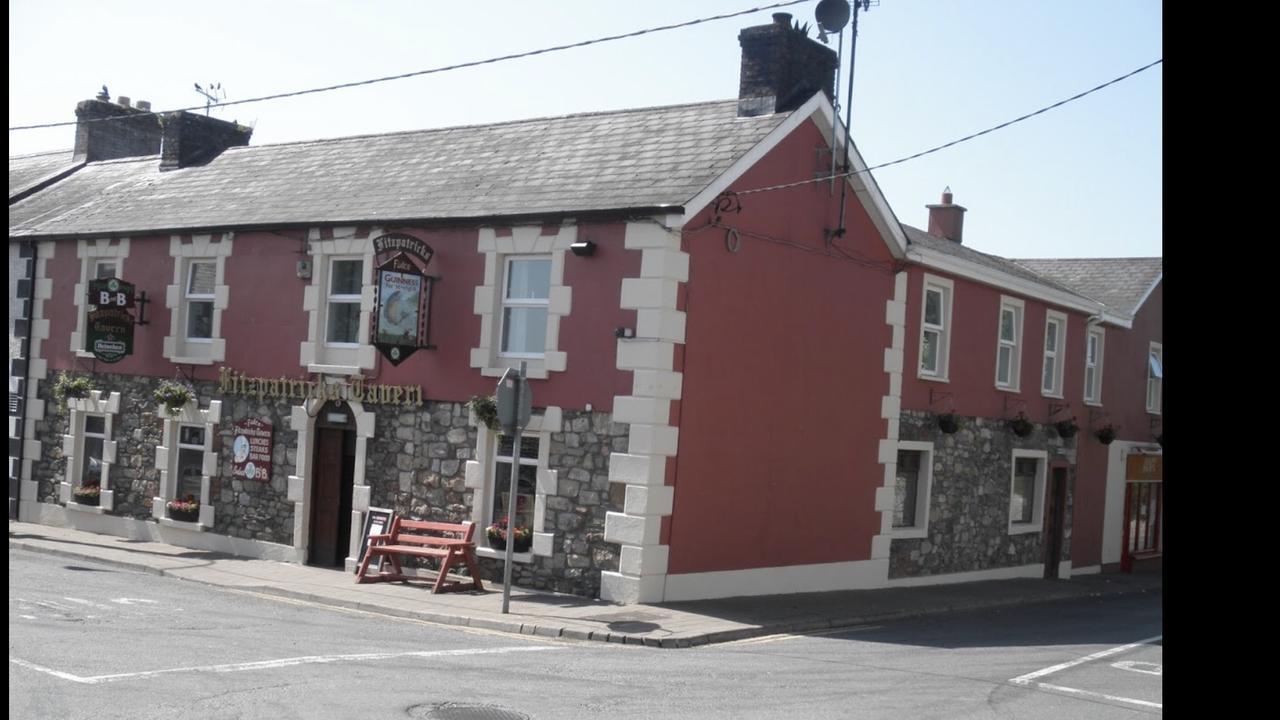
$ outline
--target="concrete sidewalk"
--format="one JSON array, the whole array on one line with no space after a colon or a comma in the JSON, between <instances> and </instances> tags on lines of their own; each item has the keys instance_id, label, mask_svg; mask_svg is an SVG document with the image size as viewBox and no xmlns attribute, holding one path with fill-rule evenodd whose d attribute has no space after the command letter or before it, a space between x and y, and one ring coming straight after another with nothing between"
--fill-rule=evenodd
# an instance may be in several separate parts
<instances>
[{"instance_id":1,"label":"concrete sidewalk","mask_svg":"<svg viewBox=\"0 0 1280 720\"><path fill-rule=\"evenodd\" d=\"M445 624L540 636L681 648L766 635L814 631L923 615L1077 598L1161 590L1160 575L1085 575L1066 581L1020 579L931 586L798 594L627 606L576 597L513 588L509 614L501 614L501 586L486 582L486 592L460 592L432 595L429 586L383 583L356 585L350 572L238 557L51 526L9 522L9 548L96 562L225 588L257 592L369 612Z\"/></svg>"}]
</instances>

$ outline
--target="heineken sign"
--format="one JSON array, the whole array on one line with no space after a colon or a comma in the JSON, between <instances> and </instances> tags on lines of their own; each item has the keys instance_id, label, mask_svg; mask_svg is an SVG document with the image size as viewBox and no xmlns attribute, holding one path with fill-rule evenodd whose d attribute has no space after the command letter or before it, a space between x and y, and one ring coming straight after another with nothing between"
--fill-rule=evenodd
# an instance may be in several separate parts
<instances>
[{"instance_id":1,"label":"heineken sign","mask_svg":"<svg viewBox=\"0 0 1280 720\"><path fill-rule=\"evenodd\" d=\"M88 306L86 338L86 350L92 353L96 359L106 363L116 363L133 352L133 335L135 319L129 309L135 307L135 286L118 278L113 277L90 281L88 289Z\"/></svg>"},{"instance_id":2,"label":"heineken sign","mask_svg":"<svg viewBox=\"0 0 1280 720\"><path fill-rule=\"evenodd\" d=\"M429 342L429 328L431 292L435 278L426 274L426 267L434 253L426 243L407 235L393 234L378 237L373 242L378 261L375 285L377 300L373 326L373 344L394 365L398 365L419 348L434 348Z\"/></svg>"}]
</instances>

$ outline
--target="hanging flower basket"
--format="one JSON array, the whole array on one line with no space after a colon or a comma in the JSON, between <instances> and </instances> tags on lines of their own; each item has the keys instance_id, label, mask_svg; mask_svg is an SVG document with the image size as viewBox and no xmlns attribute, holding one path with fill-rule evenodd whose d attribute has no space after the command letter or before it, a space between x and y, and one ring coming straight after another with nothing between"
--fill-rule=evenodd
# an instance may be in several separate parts
<instances>
[{"instance_id":1,"label":"hanging flower basket","mask_svg":"<svg viewBox=\"0 0 1280 720\"><path fill-rule=\"evenodd\" d=\"M1017 417L1009 421L1010 428L1015 435L1019 437L1028 437L1034 430L1034 425L1023 413L1019 413Z\"/></svg>"},{"instance_id":2,"label":"hanging flower basket","mask_svg":"<svg viewBox=\"0 0 1280 720\"><path fill-rule=\"evenodd\" d=\"M101 487L95 484L78 486L73 489L73 496L76 503L86 505L96 506L100 505Z\"/></svg>"},{"instance_id":3,"label":"hanging flower basket","mask_svg":"<svg viewBox=\"0 0 1280 720\"><path fill-rule=\"evenodd\" d=\"M167 380L161 382L154 392L154 397L166 410L170 415L177 414L189 402L193 399L194 394L191 388L183 384Z\"/></svg>"},{"instance_id":4,"label":"hanging flower basket","mask_svg":"<svg viewBox=\"0 0 1280 720\"><path fill-rule=\"evenodd\" d=\"M189 522L198 522L199 518L199 502L194 500L193 496L188 496L188 500L171 500L166 503L169 519L178 521Z\"/></svg>"},{"instance_id":5,"label":"hanging flower basket","mask_svg":"<svg viewBox=\"0 0 1280 720\"><path fill-rule=\"evenodd\" d=\"M90 392L94 389L91 380L87 376L77 375L64 371L59 373L54 382L52 391L55 398L60 404L69 398L81 399L89 397Z\"/></svg>"},{"instance_id":6,"label":"hanging flower basket","mask_svg":"<svg viewBox=\"0 0 1280 720\"><path fill-rule=\"evenodd\" d=\"M486 529L486 534L491 548L505 551L508 526L507 518L505 517ZM530 550L532 543L532 529L525 526L517 526L512 533L514 537L514 544L513 551L518 552L526 552Z\"/></svg>"},{"instance_id":7,"label":"hanging flower basket","mask_svg":"<svg viewBox=\"0 0 1280 720\"><path fill-rule=\"evenodd\" d=\"M1096 431L1095 435L1099 442L1104 445L1109 445L1117 438L1117 431L1115 427L1111 425L1107 425Z\"/></svg>"},{"instance_id":8,"label":"hanging flower basket","mask_svg":"<svg viewBox=\"0 0 1280 720\"><path fill-rule=\"evenodd\" d=\"M499 430L496 400L495 396L472 396L467 404L471 410L476 416L478 420L490 430L495 431Z\"/></svg>"},{"instance_id":9,"label":"hanging flower basket","mask_svg":"<svg viewBox=\"0 0 1280 720\"><path fill-rule=\"evenodd\" d=\"M959 425L959 419L952 413L940 414L937 419L939 428L944 434L953 434L958 431Z\"/></svg>"},{"instance_id":10,"label":"hanging flower basket","mask_svg":"<svg viewBox=\"0 0 1280 720\"><path fill-rule=\"evenodd\" d=\"M1055 428L1060 437L1067 439L1074 437L1078 432L1079 428L1074 418L1061 421L1055 423Z\"/></svg>"}]
</instances>

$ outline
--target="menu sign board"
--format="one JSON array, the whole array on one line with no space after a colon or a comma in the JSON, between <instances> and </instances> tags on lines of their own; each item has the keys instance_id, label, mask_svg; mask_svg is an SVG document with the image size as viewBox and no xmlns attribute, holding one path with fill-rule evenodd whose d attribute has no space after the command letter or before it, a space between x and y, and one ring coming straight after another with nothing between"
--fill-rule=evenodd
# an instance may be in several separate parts
<instances>
[{"instance_id":1,"label":"menu sign board","mask_svg":"<svg viewBox=\"0 0 1280 720\"><path fill-rule=\"evenodd\" d=\"M273 424L254 418L250 418L235 424L233 431L234 436L233 445L232 471L233 477L243 478L248 480L266 482L270 481L272 451L273 447Z\"/></svg>"}]
</instances>

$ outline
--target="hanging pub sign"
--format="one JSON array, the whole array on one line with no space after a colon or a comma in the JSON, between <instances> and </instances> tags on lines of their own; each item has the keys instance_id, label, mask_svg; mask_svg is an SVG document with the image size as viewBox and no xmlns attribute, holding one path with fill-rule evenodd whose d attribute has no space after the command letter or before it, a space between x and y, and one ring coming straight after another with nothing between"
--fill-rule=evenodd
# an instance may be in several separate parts
<instances>
[{"instance_id":1,"label":"hanging pub sign","mask_svg":"<svg viewBox=\"0 0 1280 720\"><path fill-rule=\"evenodd\" d=\"M435 278L426 274L425 269L434 253L426 243L406 235L392 234L378 237L374 241L375 253L379 260L375 287L377 300L372 344L394 365L398 365L419 348L434 349L429 341L431 293Z\"/></svg>"},{"instance_id":2,"label":"hanging pub sign","mask_svg":"<svg viewBox=\"0 0 1280 720\"><path fill-rule=\"evenodd\" d=\"M135 306L135 286L116 277L89 281L87 303L90 309L87 314L86 333L86 350L92 353L96 359L106 363L116 363L133 352L133 336L135 317L129 310Z\"/></svg>"},{"instance_id":3,"label":"hanging pub sign","mask_svg":"<svg viewBox=\"0 0 1280 720\"><path fill-rule=\"evenodd\" d=\"M272 452L273 448L273 424L253 417L234 424L233 430L233 444L232 473L234 477L255 481L270 482Z\"/></svg>"}]
</instances>

